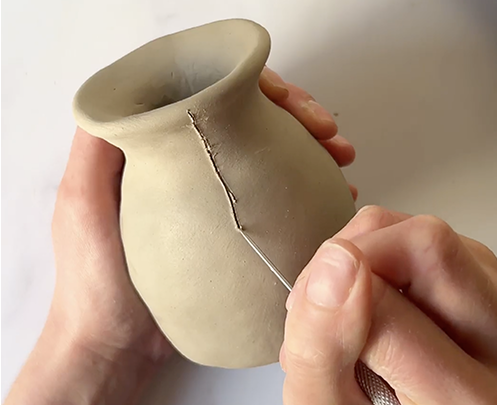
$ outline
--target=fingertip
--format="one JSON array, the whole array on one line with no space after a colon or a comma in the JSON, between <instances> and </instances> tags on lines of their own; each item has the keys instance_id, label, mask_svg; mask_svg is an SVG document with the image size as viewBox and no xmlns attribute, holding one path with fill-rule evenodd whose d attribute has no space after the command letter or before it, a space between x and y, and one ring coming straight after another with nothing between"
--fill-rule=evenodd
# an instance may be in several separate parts
<instances>
[{"instance_id":1,"label":"fingertip","mask_svg":"<svg viewBox=\"0 0 497 405\"><path fill-rule=\"evenodd\" d=\"M354 147L343 137L339 135L337 135L330 139L323 140L319 140L320 144L328 151L335 161L339 167L344 167L348 166L354 162L356 156L356 152Z\"/></svg>"},{"instance_id":2,"label":"fingertip","mask_svg":"<svg viewBox=\"0 0 497 405\"><path fill-rule=\"evenodd\" d=\"M104 209L104 201L111 202L114 207L118 207L120 198L121 180L124 163L124 156L122 151L103 140L91 135L83 129L78 127L75 132L70 154L64 175L60 183L58 201L72 201L76 198L80 202L85 202L85 207L89 207L93 210Z\"/></svg>"},{"instance_id":3,"label":"fingertip","mask_svg":"<svg viewBox=\"0 0 497 405\"><path fill-rule=\"evenodd\" d=\"M91 135L86 131L82 128L78 126L77 125L75 133L75 137L90 137Z\"/></svg>"},{"instance_id":4,"label":"fingertip","mask_svg":"<svg viewBox=\"0 0 497 405\"><path fill-rule=\"evenodd\" d=\"M317 139L324 140L333 138L337 134L338 128L333 116L308 93L299 87L289 83L285 83L289 90L289 96L278 104L292 115Z\"/></svg>"},{"instance_id":5,"label":"fingertip","mask_svg":"<svg viewBox=\"0 0 497 405\"><path fill-rule=\"evenodd\" d=\"M276 103L282 102L289 97L290 92L284 80L275 72L266 66L261 73L259 80L259 85L262 92L272 101Z\"/></svg>"},{"instance_id":6,"label":"fingertip","mask_svg":"<svg viewBox=\"0 0 497 405\"><path fill-rule=\"evenodd\" d=\"M346 294L347 298L343 302L341 312L348 314L343 321L350 328L352 319L356 326L356 333L360 335L365 339L371 320L372 285L371 270L368 261L360 249L353 243L349 240L343 239L339 237L333 237L322 245L315 256L321 255L321 261L330 263L337 269L334 273L330 275L333 281L332 288L342 288L342 294ZM345 276L349 276L349 285L345 281ZM350 283L353 274L354 278ZM362 345L366 341L361 341ZM344 290L348 287L347 291Z\"/></svg>"},{"instance_id":7,"label":"fingertip","mask_svg":"<svg viewBox=\"0 0 497 405\"><path fill-rule=\"evenodd\" d=\"M74 137L68 164L69 170L73 167L77 169L83 176L87 173L101 172L104 177L108 174L113 175L121 172L124 162L124 156L121 150L100 138L93 136L83 129L79 127L77 127Z\"/></svg>"},{"instance_id":8,"label":"fingertip","mask_svg":"<svg viewBox=\"0 0 497 405\"><path fill-rule=\"evenodd\" d=\"M301 103L301 108L305 110L309 119L314 121L314 125L316 128L314 136L318 139L323 140L332 138L336 136L338 131L338 127L334 119L330 113L320 104L313 100L305 101L304 99Z\"/></svg>"},{"instance_id":9,"label":"fingertip","mask_svg":"<svg viewBox=\"0 0 497 405\"><path fill-rule=\"evenodd\" d=\"M295 305L302 306L302 301L299 297L303 295L313 304L335 310L344 304L353 288L358 276L360 272L369 271L369 266L362 252L355 244L350 241L337 236L326 241L320 246L311 260L303 271L301 276L292 291L287 300L287 309L290 311Z\"/></svg>"},{"instance_id":10,"label":"fingertip","mask_svg":"<svg viewBox=\"0 0 497 405\"><path fill-rule=\"evenodd\" d=\"M347 300L356 280L359 267L359 260L352 253L349 249L333 241L329 241L323 245L311 264L312 268L310 272L306 288L306 295L309 302L321 307L328 309L337 309L342 306Z\"/></svg>"},{"instance_id":11,"label":"fingertip","mask_svg":"<svg viewBox=\"0 0 497 405\"><path fill-rule=\"evenodd\" d=\"M313 100L308 100L301 98L299 98L292 100L290 96L288 102L288 106L290 111L315 138L321 141L329 140L336 136L338 131L338 127L332 116L319 104Z\"/></svg>"},{"instance_id":12,"label":"fingertip","mask_svg":"<svg viewBox=\"0 0 497 405\"><path fill-rule=\"evenodd\" d=\"M358 195L358 189L354 185L350 184L348 186L351 193L352 197L354 201L357 201Z\"/></svg>"},{"instance_id":13,"label":"fingertip","mask_svg":"<svg viewBox=\"0 0 497 405\"><path fill-rule=\"evenodd\" d=\"M304 270L305 275L294 289L289 299L291 301L289 315L302 317L301 327L307 322L316 323L316 318L308 318L308 314L314 311L313 307L320 308L321 318L344 317L339 313L354 312L352 318L363 320L369 325L368 317L370 302L371 280L369 265L360 249L350 241L336 237L328 240L321 245L314 256ZM329 326L316 324L317 331Z\"/></svg>"}]
</instances>

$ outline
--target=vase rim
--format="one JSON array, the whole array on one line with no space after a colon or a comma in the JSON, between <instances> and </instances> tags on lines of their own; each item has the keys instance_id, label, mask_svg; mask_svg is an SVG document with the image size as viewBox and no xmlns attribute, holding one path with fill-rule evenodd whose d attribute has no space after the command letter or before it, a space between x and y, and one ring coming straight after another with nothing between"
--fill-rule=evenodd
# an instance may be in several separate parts
<instances>
[{"instance_id":1,"label":"vase rim","mask_svg":"<svg viewBox=\"0 0 497 405\"><path fill-rule=\"evenodd\" d=\"M190 28L160 37L145 44L124 56L101 70L89 78L81 87L76 94L73 101L73 112L78 126L95 136L107 139L131 135L138 132L142 133L161 130L160 122L164 121L168 128L172 126L185 125L189 118L187 112L191 109L197 109L219 94L227 94L240 83L253 79L257 80L268 58L270 49L270 38L267 30L254 21L243 19L230 19L213 22ZM199 34L205 31L207 43L214 45L219 35L230 35L234 37L233 41L240 40L243 36L251 41L251 49L243 55L229 72L218 80L202 89L188 96L162 106L138 113L128 115L112 117L100 112L110 104L110 98L104 99L108 92L102 97L101 85L105 83L102 78L113 70L117 70L120 63L153 46L167 49L172 41L189 37L195 30ZM164 120L165 113L169 117ZM103 108L99 108L99 102Z\"/></svg>"}]
</instances>

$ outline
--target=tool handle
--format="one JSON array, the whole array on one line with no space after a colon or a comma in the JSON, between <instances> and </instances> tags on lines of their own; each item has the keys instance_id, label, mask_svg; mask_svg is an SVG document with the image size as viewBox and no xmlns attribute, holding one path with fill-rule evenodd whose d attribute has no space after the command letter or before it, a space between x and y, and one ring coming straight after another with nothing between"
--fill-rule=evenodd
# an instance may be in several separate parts
<instances>
[{"instance_id":1,"label":"tool handle","mask_svg":"<svg viewBox=\"0 0 497 405\"><path fill-rule=\"evenodd\" d=\"M355 376L358 383L361 388L373 405L401 405L393 390L386 381L368 368L365 364L360 361L358 361L355 367Z\"/></svg>"}]
</instances>

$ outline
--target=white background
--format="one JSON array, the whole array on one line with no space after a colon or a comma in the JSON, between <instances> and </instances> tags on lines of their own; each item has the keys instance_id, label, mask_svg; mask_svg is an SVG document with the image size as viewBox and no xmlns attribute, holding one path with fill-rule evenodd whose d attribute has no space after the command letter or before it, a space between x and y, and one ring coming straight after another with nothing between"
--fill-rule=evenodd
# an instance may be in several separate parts
<instances>
[{"instance_id":1,"label":"white background","mask_svg":"<svg viewBox=\"0 0 497 405\"><path fill-rule=\"evenodd\" d=\"M147 41L178 30L222 18L246 17L265 25L274 39L270 65L287 79L306 88L337 116L340 131L354 143L358 151L357 163L345 172L349 180L360 187L360 205L373 203L412 213L433 213L447 220L457 230L484 242L497 252L497 2L493 0L214 0L44 0L4 0L2 14L2 170L2 399L6 396L9 387L34 344L47 314L54 283L54 270L50 237L50 224L55 196L67 157L74 128L70 100L80 84L94 72ZM149 404L279 404L283 375L278 365L252 370L230 371L206 369L178 361L171 373L158 379L158 386L171 397L156 392Z\"/></svg>"}]
</instances>

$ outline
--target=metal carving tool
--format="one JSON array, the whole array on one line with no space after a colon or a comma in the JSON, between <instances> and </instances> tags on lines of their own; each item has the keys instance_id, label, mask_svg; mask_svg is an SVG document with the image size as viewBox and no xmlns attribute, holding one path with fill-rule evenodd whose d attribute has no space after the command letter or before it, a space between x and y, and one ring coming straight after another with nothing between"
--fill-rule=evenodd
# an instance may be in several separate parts
<instances>
[{"instance_id":1,"label":"metal carving tool","mask_svg":"<svg viewBox=\"0 0 497 405\"><path fill-rule=\"evenodd\" d=\"M386 381L372 371L363 363L359 360L355 367L355 377L359 385L365 394L369 399L373 405L401 405L393 390ZM290 292L292 291L292 285L262 250L243 230L239 228L240 233L249 245L286 289Z\"/></svg>"}]
</instances>

